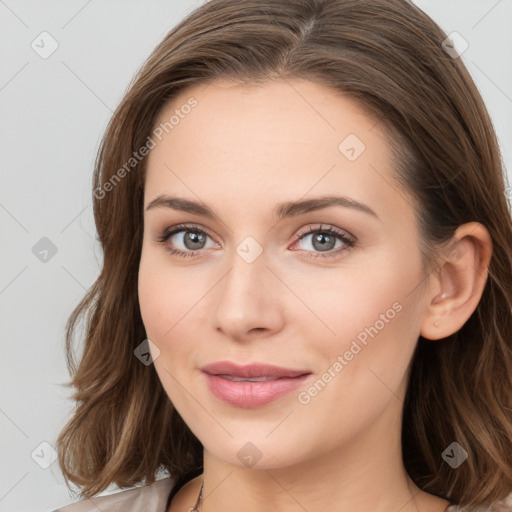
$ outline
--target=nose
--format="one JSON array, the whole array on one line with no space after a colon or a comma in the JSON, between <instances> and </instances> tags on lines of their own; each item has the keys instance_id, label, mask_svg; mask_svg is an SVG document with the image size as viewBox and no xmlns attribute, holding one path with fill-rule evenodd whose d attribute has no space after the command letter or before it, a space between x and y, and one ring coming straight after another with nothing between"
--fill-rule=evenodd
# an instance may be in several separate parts
<instances>
[{"instance_id":1,"label":"nose","mask_svg":"<svg viewBox=\"0 0 512 512\"><path fill-rule=\"evenodd\" d=\"M284 322L284 311L280 301L284 295L279 286L280 282L266 264L266 260L262 255L250 264L236 253L232 261L233 265L217 288L216 294L214 298L215 310L214 318L215 328L226 336L238 341L248 340L257 337L267 337L282 329Z\"/></svg>"}]
</instances>

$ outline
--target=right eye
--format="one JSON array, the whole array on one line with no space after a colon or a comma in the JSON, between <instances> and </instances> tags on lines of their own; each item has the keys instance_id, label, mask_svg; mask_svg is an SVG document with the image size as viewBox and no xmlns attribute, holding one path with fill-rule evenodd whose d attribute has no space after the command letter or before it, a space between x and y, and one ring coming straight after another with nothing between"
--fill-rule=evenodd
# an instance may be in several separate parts
<instances>
[{"instance_id":1,"label":"right eye","mask_svg":"<svg viewBox=\"0 0 512 512\"><path fill-rule=\"evenodd\" d=\"M207 248L205 245L209 236L205 230L196 225L178 225L166 229L157 240L159 242L163 244L167 251L174 255L182 257L198 257L201 250ZM219 246L215 242L212 247Z\"/></svg>"}]
</instances>

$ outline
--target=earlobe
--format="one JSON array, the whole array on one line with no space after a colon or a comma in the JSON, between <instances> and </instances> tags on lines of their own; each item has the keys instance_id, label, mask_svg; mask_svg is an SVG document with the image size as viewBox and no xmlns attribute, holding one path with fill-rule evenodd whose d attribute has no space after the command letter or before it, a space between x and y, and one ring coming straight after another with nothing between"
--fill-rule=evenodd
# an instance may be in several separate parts
<instances>
[{"instance_id":1,"label":"earlobe","mask_svg":"<svg viewBox=\"0 0 512 512\"><path fill-rule=\"evenodd\" d=\"M449 244L449 250L443 253L440 266L431 276L432 285L427 293L425 310L420 331L421 336L427 339L435 340L445 338L458 331L466 322L477 307L483 293L487 277L487 271L492 255L492 240L486 228L480 223L472 222L459 226Z\"/></svg>"}]
</instances>

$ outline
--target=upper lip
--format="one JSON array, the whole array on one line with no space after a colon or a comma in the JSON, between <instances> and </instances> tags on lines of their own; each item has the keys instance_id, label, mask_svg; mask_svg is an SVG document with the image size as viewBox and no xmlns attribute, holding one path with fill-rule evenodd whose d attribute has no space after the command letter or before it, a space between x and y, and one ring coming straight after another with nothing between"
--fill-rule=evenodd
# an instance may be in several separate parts
<instances>
[{"instance_id":1,"label":"upper lip","mask_svg":"<svg viewBox=\"0 0 512 512\"><path fill-rule=\"evenodd\" d=\"M230 361L218 361L202 367L201 370L206 373L213 375L228 375L238 377L254 378L261 377L274 377L278 378L283 377L297 377L302 375L312 373L308 370L298 370L261 363L255 363L247 365L239 365Z\"/></svg>"}]
</instances>

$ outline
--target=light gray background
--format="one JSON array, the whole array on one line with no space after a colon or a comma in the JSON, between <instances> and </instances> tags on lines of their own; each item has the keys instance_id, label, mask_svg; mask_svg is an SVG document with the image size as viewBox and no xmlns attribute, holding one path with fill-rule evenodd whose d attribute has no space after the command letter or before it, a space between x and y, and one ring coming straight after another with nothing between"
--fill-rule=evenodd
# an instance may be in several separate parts
<instances>
[{"instance_id":1,"label":"light gray background","mask_svg":"<svg viewBox=\"0 0 512 512\"><path fill-rule=\"evenodd\" d=\"M3 240L0 273L0 312L2 321L0 420L0 512L49 511L74 501L66 488L57 461L45 469L40 466L51 462L52 445L73 409L69 390L60 385L68 379L64 353L64 326L69 314L99 273L102 258L93 223L91 201L91 178L96 151L107 123L133 75L153 48L172 26L203 2L196 0L150 0L26 1L0 0L1 65L0 70L0 145L1 157L0 222ZM509 175L511 170L512 100L512 0L416 0L417 4L438 22L447 33L457 30L470 45L462 56L485 100L496 127ZM30 45L45 30L59 43L57 50L44 60ZM57 248L57 253L43 262L31 250L42 237L48 237Z\"/></svg>"}]
</instances>

